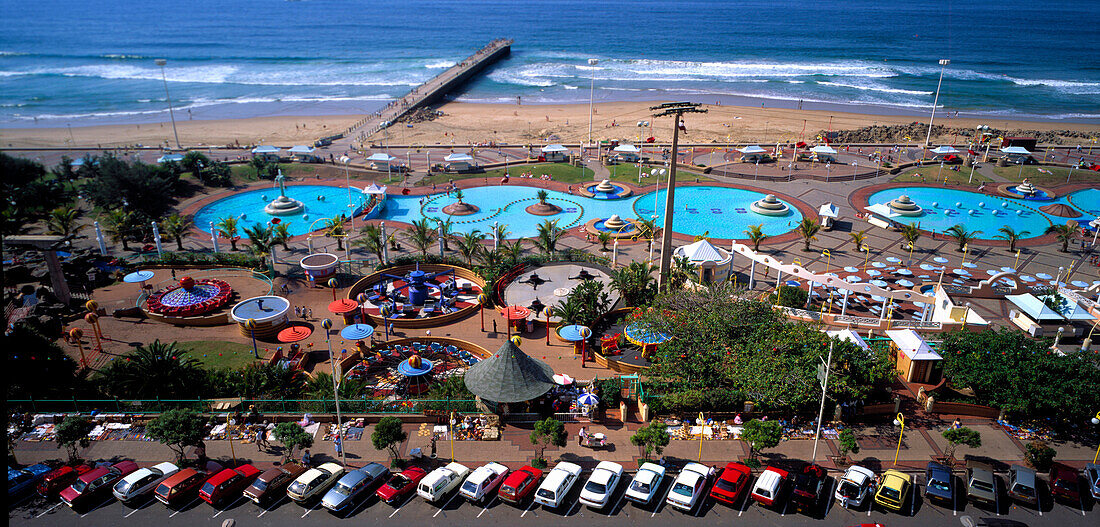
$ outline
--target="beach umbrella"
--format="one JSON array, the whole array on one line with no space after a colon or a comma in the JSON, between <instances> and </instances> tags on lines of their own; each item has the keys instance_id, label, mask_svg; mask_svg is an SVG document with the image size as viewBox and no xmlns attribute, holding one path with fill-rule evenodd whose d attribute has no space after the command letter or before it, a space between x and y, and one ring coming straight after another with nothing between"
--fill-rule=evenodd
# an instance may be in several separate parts
<instances>
[{"instance_id":1,"label":"beach umbrella","mask_svg":"<svg viewBox=\"0 0 1100 527\"><path fill-rule=\"evenodd\" d=\"M340 333L341 337L348 340L361 340L369 338L374 334L374 329L372 326L365 324L352 324L342 329Z\"/></svg>"},{"instance_id":2,"label":"beach umbrella","mask_svg":"<svg viewBox=\"0 0 1100 527\"><path fill-rule=\"evenodd\" d=\"M979 267L975 263L971 262L966 262L962 264L962 267L969 268L975 268Z\"/></svg>"},{"instance_id":3,"label":"beach umbrella","mask_svg":"<svg viewBox=\"0 0 1100 527\"><path fill-rule=\"evenodd\" d=\"M785 280L785 285L796 287L800 285L800 282L799 282L795 280L787 280L786 282Z\"/></svg>"},{"instance_id":4,"label":"beach umbrella","mask_svg":"<svg viewBox=\"0 0 1100 527\"><path fill-rule=\"evenodd\" d=\"M901 275L906 276L910 276L914 273L911 270L903 268L904 269L898 269L895 273Z\"/></svg>"},{"instance_id":5,"label":"beach umbrella","mask_svg":"<svg viewBox=\"0 0 1100 527\"><path fill-rule=\"evenodd\" d=\"M1053 278L1052 276L1046 273L1036 273L1035 275L1038 279L1045 280L1049 280Z\"/></svg>"},{"instance_id":6,"label":"beach umbrella","mask_svg":"<svg viewBox=\"0 0 1100 527\"><path fill-rule=\"evenodd\" d=\"M359 308L359 304L355 301L350 299L340 299L329 304L328 308L331 313L339 315L351 312Z\"/></svg>"},{"instance_id":7,"label":"beach umbrella","mask_svg":"<svg viewBox=\"0 0 1100 527\"><path fill-rule=\"evenodd\" d=\"M154 277L154 272L147 270L142 270L140 271L132 272L123 277L123 281L127 283L136 283L143 282L150 279Z\"/></svg>"},{"instance_id":8,"label":"beach umbrella","mask_svg":"<svg viewBox=\"0 0 1100 527\"><path fill-rule=\"evenodd\" d=\"M598 397L590 393L585 393L580 396L577 399L578 404L585 405L589 406L597 404L599 401Z\"/></svg>"},{"instance_id":9,"label":"beach umbrella","mask_svg":"<svg viewBox=\"0 0 1100 527\"><path fill-rule=\"evenodd\" d=\"M1016 269L1009 267L1005 266L1007 267L1001 267L1000 270L1004 272L1016 272Z\"/></svg>"},{"instance_id":10,"label":"beach umbrella","mask_svg":"<svg viewBox=\"0 0 1100 527\"><path fill-rule=\"evenodd\" d=\"M873 277L881 275L881 272L877 270L868 270L867 273L868 275Z\"/></svg>"},{"instance_id":11,"label":"beach umbrella","mask_svg":"<svg viewBox=\"0 0 1100 527\"><path fill-rule=\"evenodd\" d=\"M887 265L881 262L876 261L871 263L871 265L876 268L885 268L886 266Z\"/></svg>"},{"instance_id":12,"label":"beach umbrella","mask_svg":"<svg viewBox=\"0 0 1100 527\"><path fill-rule=\"evenodd\" d=\"M839 276L837 273L831 272L830 273L826 273L825 276L827 276L839 278Z\"/></svg>"},{"instance_id":13,"label":"beach umbrella","mask_svg":"<svg viewBox=\"0 0 1100 527\"><path fill-rule=\"evenodd\" d=\"M896 257L891 256L884 259L890 263L900 263L901 261L900 259Z\"/></svg>"},{"instance_id":14,"label":"beach umbrella","mask_svg":"<svg viewBox=\"0 0 1100 527\"><path fill-rule=\"evenodd\" d=\"M943 257L934 257L933 260L934 261L938 263L944 264L948 262L948 259Z\"/></svg>"},{"instance_id":15,"label":"beach umbrella","mask_svg":"<svg viewBox=\"0 0 1100 527\"><path fill-rule=\"evenodd\" d=\"M1070 282L1074 287L1081 288L1085 288L1089 286L1089 284L1083 281L1077 280Z\"/></svg>"},{"instance_id":16,"label":"beach umbrella","mask_svg":"<svg viewBox=\"0 0 1100 527\"><path fill-rule=\"evenodd\" d=\"M899 286L908 288L914 286L914 283L908 280L904 279L903 279L896 282Z\"/></svg>"},{"instance_id":17,"label":"beach umbrella","mask_svg":"<svg viewBox=\"0 0 1100 527\"><path fill-rule=\"evenodd\" d=\"M845 280L851 283L861 282L862 278L857 275L850 275L846 277L845 276Z\"/></svg>"},{"instance_id":18,"label":"beach umbrella","mask_svg":"<svg viewBox=\"0 0 1100 527\"><path fill-rule=\"evenodd\" d=\"M919 264L921 265L919 267L923 270L927 271L931 271L936 269L936 267L926 263L924 264Z\"/></svg>"},{"instance_id":19,"label":"beach umbrella","mask_svg":"<svg viewBox=\"0 0 1100 527\"><path fill-rule=\"evenodd\" d=\"M970 276L970 272L964 269L959 268L951 270L953 271L951 272L958 275L966 276Z\"/></svg>"},{"instance_id":20,"label":"beach umbrella","mask_svg":"<svg viewBox=\"0 0 1100 527\"><path fill-rule=\"evenodd\" d=\"M568 385L574 382L573 378L567 374L556 374L552 376L554 382L561 385Z\"/></svg>"},{"instance_id":21,"label":"beach umbrella","mask_svg":"<svg viewBox=\"0 0 1100 527\"><path fill-rule=\"evenodd\" d=\"M280 331L277 336L277 341L284 343L290 343L302 341L311 336L312 332L312 328L305 325L292 325Z\"/></svg>"},{"instance_id":22,"label":"beach umbrella","mask_svg":"<svg viewBox=\"0 0 1100 527\"><path fill-rule=\"evenodd\" d=\"M883 288L888 286L889 284L886 282L882 280L871 280L869 283L876 286Z\"/></svg>"},{"instance_id":23,"label":"beach umbrella","mask_svg":"<svg viewBox=\"0 0 1100 527\"><path fill-rule=\"evenodd\" d=\"M846 266L845 268L844 266L844 271L851 273L855 273L859 271L860 270L856 267L852 266Z\"/></svg>"},{"instance_id":24,"label":"beach umbrella","mask_svg":"<svg viewBox=\"0 0 1100 527\"><path fill-rule=\"evenodd\" d=\"M995 269L989 269L991 270L987 270L986 273L991 276L993 276L999 273L1000 273L1000 271Z\"/></svg>"},{"instance_id":25,"label":"beach umbrella","mask_svg":"<svg viewBox=\"0 0 1100 527\"><path fill-rule=\"evenodd\" d=\"M1022 281L1028 283L1034 282L1037 280L1033 277L1028 275L1023 275L1019 277Z\"/></svg>"},{"instance_id":26,"label":"beach umbrella","mask_svg":"<svg viewBox=\"0 0 1100 527\"><path fill-rule=\"evenodd\" d=\"M640 346L650 345L663 343L671 338L669 335L658 331L654 331L649 325L636 322L625 327L623 332L625 337L631 342Z\"/></svg>"}]
</instances>

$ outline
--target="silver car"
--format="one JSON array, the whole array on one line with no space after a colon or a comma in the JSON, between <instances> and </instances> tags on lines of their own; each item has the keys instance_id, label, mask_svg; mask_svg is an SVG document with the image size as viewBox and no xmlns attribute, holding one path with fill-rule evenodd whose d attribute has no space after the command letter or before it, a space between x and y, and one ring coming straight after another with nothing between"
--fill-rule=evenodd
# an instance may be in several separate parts
<instances>
[{"instance_id":1,"label":"silver car","mask_svg":"<svg viewBox=\"0 0 1100 527\"><path fill-rule=\"evenodd\" d=\"M361 468L345 473L324 496L321 505L335 513L345 512L365 492L383 482L388 478L390 472L387 468L380 464L372 462Z\"/></svg>"}]
</instances>

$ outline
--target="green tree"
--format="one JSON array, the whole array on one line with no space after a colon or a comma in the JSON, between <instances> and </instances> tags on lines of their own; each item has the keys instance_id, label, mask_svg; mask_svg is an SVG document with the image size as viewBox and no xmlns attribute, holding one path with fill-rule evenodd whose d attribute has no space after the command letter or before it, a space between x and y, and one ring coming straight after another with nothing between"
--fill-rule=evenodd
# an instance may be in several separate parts
<instances>
[{"instance_id":1,"label":"green tree","mask_svg":"<svg viewBox=\"0 0 1100 527\"><path fill-rule=\"evenodd\" d=\"M524 239L519 238L509 242L501 242L500 246L502 252L509 263L513 265L519 262L519 261L523 256L524 249L523 244Z\"/></svg>"},{"instance_id":2,"label":"green tree","mask_svg":"<svg viewBox=\"0 0 1100 527\"><path fill-rule=\"evenodd\" d=\"M201 172L205 184L209 186L224 187L229 187L232 183L232 171L230 167L227 163L220 161L211 161L205 170Z\"/></svg>"},{"instance_id":3,"label":"green tree","mask_svg":"<svg viewBox=\"0 0 1100 527\"><path fill-rule=\"evenodd\" d=\"M325 219L322 227L325 237L334 238L337 242L337 250L343 250L343 239L347 236L347 231L344 224L349 220L344 214L340 214L332 218Z\"/></svg>"},{"instance_id":4,"label":"green tree","mask_svg":"<svg viewBox=\"0 0 1100 527\"><path fill-rule=\"evenodd\" d=\"M901 230L902 237L906 242L905 248L915 248L915 244L921 236L920 228L911 223L902 225Z\"/></svg>"},{"instance_id":5,"label":"green tree","mask_svg":"<svg viewBox=\"0 0 1100 527\"><path fill-rule=\"evenodd\" d=\"M1027 230L1017 231L1012 227L1007 225L999 228L998 230L1001 234L993 236L996 238L1005 240L1009 242L1009 252L1016 252L1016 245L1021 238L1031 233Z\"/></svg>"},{"instance_id":6,"label":"green tree","mask_svg":"<svg viewBox=\"0 0 1100 527\"><path fill-rule=\"evenodd\" d=\"M190 230L194 225L192 216L186 215L182 215L175 213L162 220L162 228L168 236L175 240L177 246L177 250L183 251L182 239Z\"/></svg>"},{"instance_id":7,"label":"green tree","mask_svg":"<svg viewBox=\"0 0 1100 527\"><path fill-rule=\"evenodd\" d=\"M979 448L981 445L981 435L978 431L965 427L959 428L951 428L943 431L942 435L948 442L948 447L945 452L945 457L949 458L953 458L955 452L959 445L966 446L972 448Z\"/></svg>"},{"instance_id":8,"label":"green tree","mask_svg":"<svg viewBox=\"0 0 1100 527\"><path fill-rule=\"evenodd\" d=\"M866 230L861 230L861 231L849 233L850 238L852 242L856 247L856 252L862 251L863 247L866 242L867 237Z\"/></svg>"},{"instance_id":9,"label":"green tree","mask_svg":"<svg viewBox=\"0 0 1100 527\"><path fill-rule=\"evenodd\" d=\"M694 263L686 256L673 256L672 261L672 266L670 274L670 285L673 290L681 289L688 281L695 281L698 277L698 265Z\"/></svg>"},{"instance_id":10,"label":"green tree","mask_svg":"<svg viewBox=\"0 0 1100 527\"><path fill-rule=\"evenodd\" d=\"M852 453L859 453L860 449L854 432L849 428L843 428L838 434L838 451L841 458L846 458L849 452Z\"/></svg>"},{"instance_id":11,"label":"green tree","mask_svg":"<svg viewBox=\"0 0 1100 527\"><path fill-rule=\"evenodd\" d=\"M70 207L58 207L50 211L47 220L47 230L48 234L58 235L66 238L76 234L87 226L76 224L80 213L77 209Z\"/></svg>"},{"instance_id":12,"label":"green tree","mask_svg":"<svg viewBox=\"0 0 1100 527\"><path fill-rule=\"evenodd\" d=\"M963 252L969 242L976 238L976 236L983 231L978 230L972 231L967 230L962 224L957 224L945 230L944 234L952 238L954 238L958 245L957 252Z\"/></svg>"},{"instance_id":13,"label":"green tree","mask_svg":"<svg viewBox=\"0 0 1100 527\"><path fill-rule=\"evenodd\" d=\"M379 420L371 436L372 443L376 450L382 450L387 449L392 459L400 459L400 453L398 447L408 438L407 433L403 431L401 418L388 416Z\"/></svg>"},{"instance_id":14,"label":"green tree","mask_svg":"<svg viewBox=\"0 0 1100 527\"><path fill-rule=\"evenodd\" d=\"M566 298L551 309L552 315L561 318L564 324L577 324L592 327L596 320L608 312L612 304L609 296L604 290L603 284L597 280L588 280L580 283L571 291Z\"/></svg>"},{"instance_id":15,"label":"green tree","mask_svg":"<svg viewBox=\"0 0 1100 527\"><path fill-rule=\"evenodd\" d=\"M658 230L657 224L655 219L637 219L635 223L638 230L637 235L639 237L646 238L647 244L647 250L651 250L654 239L656 237Z\"/></svg>"},{"instance_id":16,"label":"green tree","mask_svg":"<svg viewBox=\"0 0 1100 527\"><path fill-rule=\"evenodd\" d=\"M267 258L271 253L271 249L275 245L272 226L257 223L244 229L244 234L249 240L248 252L262 259Z\"/></svg>"},{"instance_id":17,"label":"green tree","mask_svg":"<svg viewBox=\"0 0 1100 527\"><path fill-rule=\"evenodd\" d=\"M456 188L453 193L457 203L462 204L463 202L464 194L461 189Z\"/></svg>"},{"instance_id":18,"label":"green tree","mask_svg":"<svg viewBox=\"0 0 1100 527\"><path fill-rule=\"evenodd\" d=\"M292 236L291 235L289 229L290 222L285 222L285 221L274 225L272 229L272 242L275 244L281 245L284 251L290 251L288 244Z\"/></svg>"},{"instance_id":19,"label":"green tree","mask_svg":"<svg viewBox=\"0 0 1100 527\"><path fill-rule=\"evenodd\" d=\"M643 453L642 458L646 460L650 459L650 453L656 453L659 457L663 452L663 448L669 444L670 440L666 425L657 421L652 421L651 423L640 428L635 434L631 436L630 440L633 445L641 447Z\"/></svg>"},{"instance_id":20,"label":"green tree","mask_svg":"<svg viewBox=\"0 0 1100 527\"><path fill-rule=\"evenodd\" d=\"M759 246L768 236L762 232L763 223L758 225L751 225L744 232L753 245L754 252L759 252Z\"/></svg>"},{"instance_id":21,"label":"green tree","mask_svg":"<svg viewBox=\"0 0 1100 527\"><path fill-rule=\"evenodd\" d=\"M642 306L648 304L655 296L657 292L656 282L652 275L653 271L652 265L644 262L633 261L627 266L614 270L611 275L611 288L618 292L626 306Z\"/></svg>"},{"instance_id":22,"label":"green tree","mask_svg":"<svg viewBox=\"0 0 1100 527\"><path fill-rule=\"evenodd\" d=\"M542 252L548 256L550 256L557 251L557 244L565 233L560 227L559 229L557 220L546 220L537 225L537 235L532 240L533 244Z\"/></svg>"},{"instance_id":23,"label":"green tree","mask_svg":"<svg viewBox=\"0 0 1100 527\"><path fill-rule=\"evenodd\" d=\"M753 460L760 455L763 450L773 448L781 442L782 438L782 426L776 421L762 421L758 419L754 419L744 424L740 437L740 439L748 443L750 450L750 456Z\"/></svg>"},{"instance_id":24,"label":"green tree","mask_svg":"<svg viewBox=\"0 0 1100 527\"><path fill-rule=\"evenodd\" d=\"M132 399L180 399L194 397L201 386L204 373L198 361L188 356L173 343L163 343L156 339L153 343L140 346L129 354L114 361L100 371L98 379L105 393L113 397Z\"/></svg>"},{"instance_id":25,"label":"green tree","mask_svg":"<svg viewBox=\"0 0 1100 527\"><path fill-rule=\"evenodd\" d=\"M445 220L441 221L437 219L437 236L439 236L443 246L444 250L450 250L449 243L450 240L453 236L453 220L448 216Z\"/></svg>"},{"instance_id":26,"label":"green tree","mask_svg":"<svg viewBox=\"0 0 1100 527\"><path fill-rule=\"evenodd\" d=\"M563 423L551 417L535 422L534 429L530 435L530 440L532 444L536 446L537 452L536 462L541 462L545 467L545 449L550 446L565 447L567 439L567 433Z\"/></svg>"},{"instance_id":27,"label":"green tree","mask_svg":"<svg viewBox=\"0 0 1100 527\"><path fill-rule=\"evenodd\" d=\"M800 309L806 306L808 298L808 291L795 286L781 285L778 289L778 293L769 295L768 301L776 305Z\"/></svg>"},{"instance_id":28,"label":"green tree","mask_svg":"<svg viewBox=\"0 0 1100 527\"><path fill-rule=\"evenodd\" d=\"M262 179L266 177L270 173L269 166L270 164L264 156L254 156L250 159L249 164L256 172L257 178Z\"/></svg>"},{"instance_id":29,"label":"green tree","mask_svg":"<svg viewBox=\"0 0 1100 527\"><path fill-rule=\"evenodd\" d=\"M124 251L129 251L128 242L130 238L134 236L134 232L136 225L136 220L133 212L128 211L121 208L107 210L103 215L103 219L105 226L104 232L114 241L121 243Z\"/></svg>"},{"instance_id":30,"label":"green tree","mask_svg":"<svg viewBox=\"0 0 1100 527\"><path fill-rule=\"evenodd\" d=\"M468 267L472 265L474 257L480 253L484 248L482 243L486 236L477 230L471 232L462 234L457 240L458 246L458 251L462 256L466 262Z\"/></svg>"},{"instance_id":31,"label":"green tree","mask_svg":"<svg viewBox=\"0 0 1100 527\"><path fill-rule=\"evenodd\" d=\"M204 167L210 166L210 159L205 155L198 151L188 151L183 157L180 163L181 168L185 171L191 172L192 176L199 181L205 183L202 171Z\"/></svg>"},{"instance_id":32,"label":"green tree","mask_svg":"<svg viewBox=\"0 0 1100 527\"><path fill-rule=\"evenodd\" d=\"M796 228L796 230L803 239L804 243L804 252L809 252L811 242L817 240L816 235L820 230L820 223L813 219L805 216Z\"/></svg>"},{"instance_id":33,"label":"green tree","mask_svg":"<svg viewBox=\"0 0 1100 527\"><path fill-rule=\"evenodd\" d=\"M1034 440L1029 442L1025 449L1025 460L1027 464L1039 472L1048 472L1053 465L1053 461L1058 453L1044 441L1038 440Z\"/></svg>"},{"instance_id":34,"label":"green tree","mask_svg":"<svg viewBox=\"0 0 1100 527\"><path fill-rule=\"evenodd\" d=\"M1055 224L1050 226L1046 229L1045 234L1055 234L1057 239L1062 245L1061 252L1068 252L1069 243L1075 239L1077 232L1077 228L1064 224Z\"/></svg>"},{"instance_id":35,"label":"green tree","mask_svg":"<svg viewBox=\"0 0 1100 527\"><path fill-rule=\"evenodd\" d=\"M368 224L360 229L360 237L350 243L354 245L359 246L377 257L378 260L381 264L383 257L383 253L385 246L385 241L383 240L381 228L375 224Z\"/></svg>"},{"instance_id":36,"label":"green tree","mask_svg":"<svg viewBox=\"0 0 1100 527\"><path fill-rule=\"evenodd\" d=\"M597 236L597 240L601 245L601 252L608 252L609 250L607 246L612 239L611 233L606 231L601 231Z\"/></svg>"},{"instance_id":37,"label":"green tree","mask_svg":"<svg viewBox=\"0 0 1100 527\"><path fill-rule=\"evenodd\" d=\"M547 190L541 188L536 194L540 204L545 205L547 199L549 195Z\"/></svg>"},{"instance_id":38,"label":"green tree","mask_svg":"<svg viewBox=\"0 0 1100 527\"><path fill-rule=\"evenodd\" d=\"M184 459L186 447L199 445L206 435L205 420L202 415L189 409L169 409L149 422L146 428L148 436L169 447L176 455L177 464L181 464Z\"/></svg>"},{"instance_id":39,"label":"green tree","mask_svg":"<svg viewBox=\"0 0 1100 527\"><path fill-rule=\"evenodd\" d=\"M285 446L284 462L289 462L294 460L293 453L296 448L303 449L308 449L313 445L314 437L305 431L302 426L295 422L285 422L277 424L273 433L276 440Z\"/></svg>"},{"instance_id":40,"label":"green tree","mask_svg":"<svg viewBox=\"0 0 1100 527\"><path fill-rule=\"evenodd\" d=\"M405 231L405 235L409 242L419 250L424 257L435 242L437 234L436 231L429 222L428 218L424 218L412 222L410 228Z\"/></svg>"},{"instance_id":41,"label":"green tree","mask_svg":"<svg viewBox=\"0 0 1100 527\"><path fill-rule=\"evenodd\" d=\"M65 448L68 455L69 462L73 463L77 461L78 449L87 448L90 444L89 434L95 426L93 422L79 415L72 415L64 418L55 428L55 432L58 448Z\"/></svg>"},{"instance_id":42,"label":"green tree","mask_svg":"<svg viewBox=\"0 0 1100 527\"><path fill-rule=\"evenodd\" d=\"M102 209L122 208L139 216L143 223L161 217L174 204L179 178L179 165L167 166L149 165L138 161L128 162L106 154L95 159L98 164L82 188L83 192L91 202Z\"/></svg>"},{"instance_id":43,"label":"green tree","mask_svg":"<svg viewBox=\"0 0 1100 527\"><path fill-rule=\"evenodd\" d=\"M215 223L215 227L219 235L230 240L232 250L237 251L238 229L238 221L236 217L229 216L221 219Z\"/></svg>"}]
</instances>

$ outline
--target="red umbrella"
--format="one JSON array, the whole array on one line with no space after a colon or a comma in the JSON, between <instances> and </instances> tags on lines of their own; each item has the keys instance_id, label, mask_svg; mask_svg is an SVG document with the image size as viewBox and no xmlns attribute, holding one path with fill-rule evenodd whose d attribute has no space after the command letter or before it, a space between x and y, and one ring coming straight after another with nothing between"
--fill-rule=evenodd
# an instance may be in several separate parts
<instances>
[{"instance_id":1,"label":"red umbrella","mask_svg":"<svg viewBox=\"0 0 1100 527\"><path fill-rule=\"evenodd\" d=\"M278 342L289 343L302 341L311 336L312 330L309 326L301 325L294 325L284 329L277 334Z\"/></svg>"},{"instance_id":2,"label":"red umbrella","mask_svg":"<svg viewBox=\"0 0 1100 527\"><path fill-rule=\"evenodd\" d=\"M502 316L511 321L524 319L530 315L530 310L524 306L512 305L514 306L509 306L501 311Z\"/></svg>"},{"instance_id":3,"label":"red umbrella","mask_svg":"<svg viewBox=\"0 0 1100 527\"><path fill-rule=\"evenodd\" d=\"M359 308L359 304L355 301L350 299L340 299L329 304L328 307L329 311L335 314L339 315L351 312Z\"/></svg>"}]
</instances>

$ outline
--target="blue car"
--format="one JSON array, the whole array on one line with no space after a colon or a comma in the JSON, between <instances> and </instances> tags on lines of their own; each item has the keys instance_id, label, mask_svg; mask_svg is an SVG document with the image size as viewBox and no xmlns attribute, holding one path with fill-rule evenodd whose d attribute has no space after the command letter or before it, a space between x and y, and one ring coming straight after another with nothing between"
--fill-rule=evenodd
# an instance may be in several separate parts
<instances>
[{"instance_id":1,"label":"blue car","mask_svg":"<svg viewBox=\"0 0 1100 527\"><path fill-rule=\"evenodd\" d=\"M322 499L322 505L334 513L341 513L346 512L359 496L365 493L369 497L373 488L378 486L387 480L390 474L388 469L381 464L372 462L359 469L348 472L341 477L334 487L329 490Z\"/></svg>"},{"instance_id":2,"label":"blue car","mask_svg":"<svg viewBox=\"0 0 1100 527\"><path fill-rule=\"evenodd\" d=\"M9 499L17 496L26 490L35 487L42 478L54 469L44 464L36 464L22 469L14 469L9 466L8 473L8 493Z\"/></svg>"}]
</instances>

